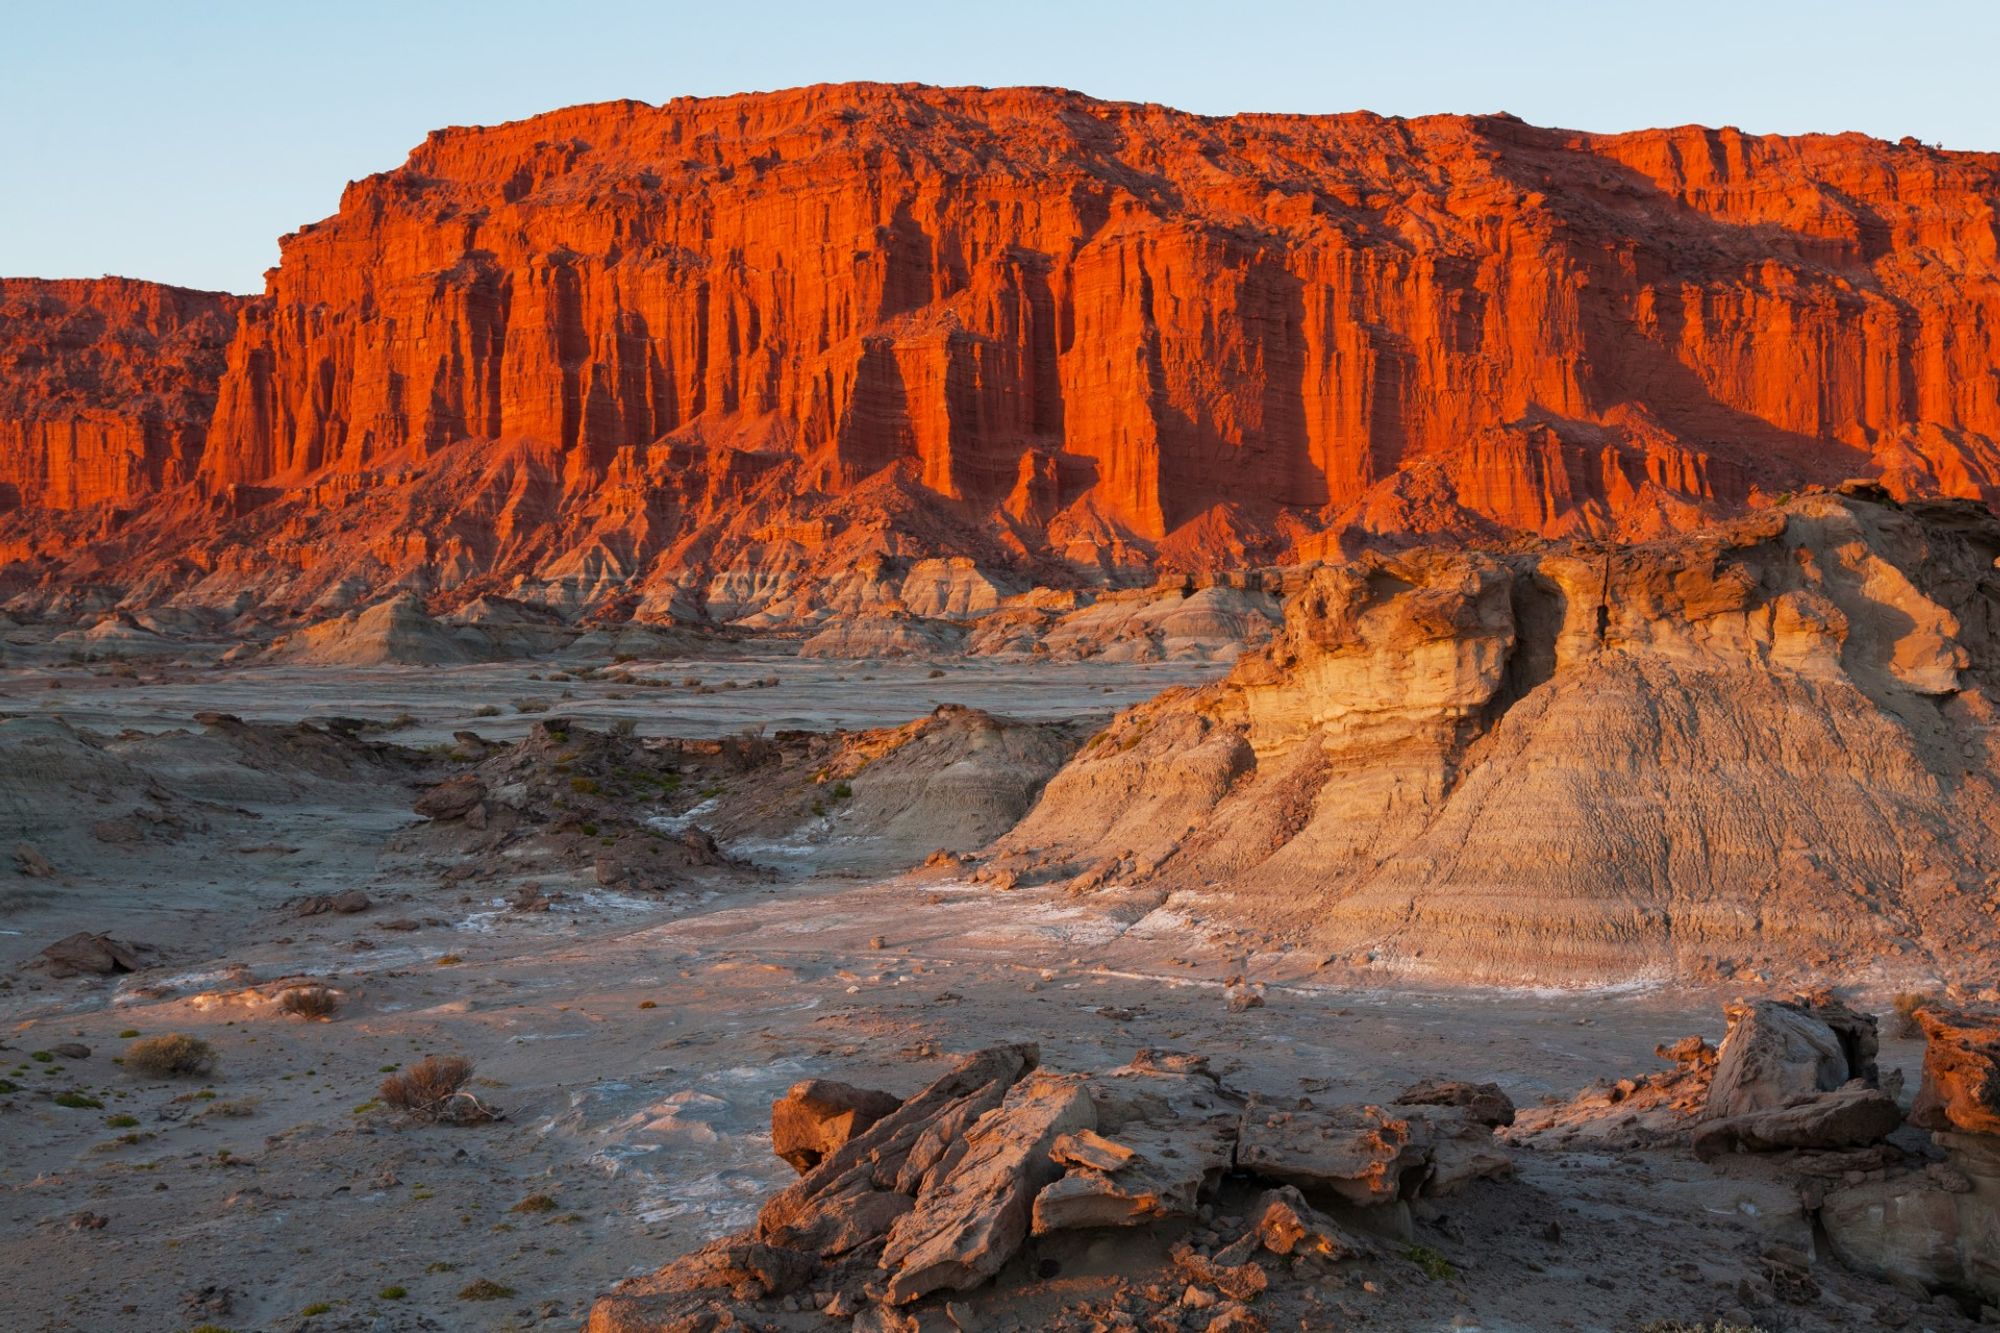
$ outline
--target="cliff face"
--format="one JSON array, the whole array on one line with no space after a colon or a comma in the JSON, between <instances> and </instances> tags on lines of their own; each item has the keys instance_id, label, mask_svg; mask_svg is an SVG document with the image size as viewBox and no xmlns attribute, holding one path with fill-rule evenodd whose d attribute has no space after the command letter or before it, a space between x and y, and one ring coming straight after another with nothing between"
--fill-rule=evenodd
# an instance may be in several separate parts
<instances>
[{"instance_id":1,"label":"cliff face","mask_svg":"<svg viewBox=\"0 0 2000 1333\"><path fill-rule=\"evenodd\" d=\"M700 603L715 577L756 578L812 564L862 483L891 469L925 523L866 544L934 553L931 528L967 523L1005 556L1079 565L1205 566L1334 553L1423 533L1652 536L1806 483L1877 474L1895 490L1992 499L2000 465L2000 158L1848 137L1776 138L1690 128L1609 137L1535 128L1507 118L1249 117L1210 119L1050 90L857 85L711 100L581 106L501 127L436 131L399 169L350 185L337 215L287 238L265 296L244 308L195 482L237 532L237 548L159 530L93 556L100 576L174 549L210 578L256 547L264 597L319 598L338 585L414 580L433 591L495 576L561 601L609 570ZM388 489L411 498L334 530L325 514ZM439 502L457 515L450 533L398 530L403 511Z\"/></svg>"},{"instance_id":2,"label":"cliff face","mask_svg":"<svg viewBox=\"0 0 2000 1333\"><path fill-rule=\"evenodd\" d=\"M63 281L0 278L0 511L31 509L74 510L98 505L121 506L190 480L202 459L205 436L241 298L116 278Z\"/></svg>"},{"instance_id":3,"label":"cliff face","mask_svg":"<svg viewBox=\"0 0 2000 1333\"><path fill-rule=\"evenodd\" d=\"M1423 551L1317 568L1287 606L1283 636L1216 686L1144 704L1122 716L1051 781L1038 808L999 844L997 867L1095 892L1105 885L1170 892L1183 912L1273 926L1357 968L1501 981L1718 980L1740 974L1879 980L1930 971L1970 980L1991 974L1990 914L2000 898L2000 804L1993 723L2000 657L1999 525L1984 508L1954 501L1898 506L1877 498L1814 495L1697 535L1579 555Z\"/></svg>"}]
</instances>

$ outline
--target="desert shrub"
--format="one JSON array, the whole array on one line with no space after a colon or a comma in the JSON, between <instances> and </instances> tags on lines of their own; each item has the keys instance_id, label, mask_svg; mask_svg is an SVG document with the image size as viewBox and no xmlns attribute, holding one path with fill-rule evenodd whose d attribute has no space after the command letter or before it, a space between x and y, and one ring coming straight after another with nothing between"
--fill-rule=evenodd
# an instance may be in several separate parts
<instances>
[{"instance_id":1,"label":"desert shrub","mask_svg":"<svg viewBox=\"0 0 2000 1333\"><path fill-rule=\"evenodd\" d=\"M502 711L497 705L486 704L480 706L474 710L474 717L488 718L500 716Z\"/></svg>"},{"instance_id":2,"label":"desert shrub","mask_svg":"<svg viewBox=\"0 0 2000 1333\"><path fill-rule=\"evenodd\" d=\"M1916 1038L1922 1036L1922 1029L1916 1018L1919 1011L1935 1002L1935 996L1919 992L1899 992L1892 997L1892 1005L1896 1020L1894 1031L1896 1036L1904 1038Z\"/></svg>"},{"instance_id":3,"label":"desert shrub","mask_svg":"<svg viewBox=\"0 0 2000 1333\"><path fill-rule=\"evenodd\" d=\"M103 1101L82 1092L68 1091L56 1095L53 1099L56 1105L72 1109L103 1109Z\"/></svg>"},{"instance_id":4,"label":"desert shrub","mask_svg":"<svg viewBox=\"0 0 2000 1333\"><path fill-rule=\"evenodd\" d=\"M636 719L628 718L620 718L611 722L610 733L615 736L624 737L631 737L636 732Z\"/></svg>"},{"instance_id":5,"label":"desert shrub","mask_svg":"<svg viewBox=\"0 0 2000 1333\"><path fill-rule=\"evenodd\" d=\"M511 1212L523 1214L531 1214L555 1212L561 1207L554 1198L546 1194L538 1193L525 1198L512 1207Z\"/></svg>"},{"instance_id":6,"label":"desert shrub","mask_svg":"<svg viewBox=\"0 0 2000 1333\"><path fill-rule=\"evenodd\" d=\"M546 712L550 706L549 701L541 699L524 698L513 701L513 706L516 712L521 714L540 713Z\"/></svg>"},{"instance_id":7,"label":"desert shrub","mask_svg":"<svg viewBox=\"0 0 2000 1333\"><path fill-rule=\"evenodd\" d=\"M577 794L594 795L599 793L600 787L596 779L586 776L575 776L570 779L570 789Z\"/></svg>"},{"instance_id":8,"label":"desert shrub","mask_svg":"<svg viewBox=\"0 0 2000 1333\"><path fill-rule=\"evenodd\" d=\"M438 1057L428 1056L417 1064L384 1080L380 1086L379 1097L383 1103L420 1121L447 1124L476 1124L498 1119L498 1114L480 1102L465 1086L471 1081L474 1067L470 1061L458 1056Z\"/></svg>"},{"instance_id":9,"label":"desert shrub","mask_svg":"<svg viewBox=\"0 0 2000 1333\"><path fill-rule=\"evenodd\" d=\"M1405 1251L1406 1257L1432 1280L1448 1280L1455 1276L1455 1269L1446 1257L1436 1250L1424 1245L1411 1245Z\"/></svg>"},{"instance_id":10,"label":"desert shrub","mask_svg":"<svg viewBox=\"0 0 2000 1333\"><path fill-rule=\"evenodd\" d=\"M339 995L328 987L318 985L290 988L281 995L278 1008L287 1015L316 1020L330 1019L339 1007L341 1002Z\"/></svg>"},{"instance_id":11,"label":"desert shrub","mask_svg":"<svg viewBox=\"0 0 2000 1333\"><path fill-rule=\"evenodd\" d=\"M506 1299L515 1295L514 1289L481 1277L459 1291L459 1298L463 1300L482 1301Z\"/></svg>"},{"instance_id":12,"label":"desert shrub","mask_svg":"<svg viewBox=\"0 0 2000 1333\"><path fill-rule=\"evenodd\" d=\"M217 1064L217 1057L213 1047L207 1041L182 1033L168 1033L159 1036L134 1040L125 1050L123 1060L126 1068L154 1077L182 1077L206 1075L213 1072Z\"/></svg>"},{"instance_id":13,"label":"desert shrub","mask_svg":"<svg viewBox=\"0 0 2000 1333\"><path fill-rule=\"evenodd\" d=\"M381 1289L378 1293L378 1298L388 1300L400 1300L406 1297L408 1293L406 1287L399 1285L389 1285Z\"/></svg>"},{"instance_id":14,"label":"desert shrub","mask_svg":"<svg viewBox=\"0 0 2000 1333\"><path fill-rule=\"evenodd\" d=\"M138 1126L140 1122L136 1116L121 1113L107 1117L105 1122L108 1127L117 1128L132 1128Z\"/></svg>"}]
</instances>

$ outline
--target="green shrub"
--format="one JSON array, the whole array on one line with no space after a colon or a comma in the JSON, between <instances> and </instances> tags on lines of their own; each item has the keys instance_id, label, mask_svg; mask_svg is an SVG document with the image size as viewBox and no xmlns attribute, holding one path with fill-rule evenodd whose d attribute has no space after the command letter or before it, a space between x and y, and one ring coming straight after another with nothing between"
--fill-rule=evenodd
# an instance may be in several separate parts
<instances>
[{"instance_id":1,"label":"green shrub","mask_svg":"<svg viewBox=\"0 0 2000 1333\"><path fill-rule=\"evenodd\" d=\"M1440 1252L1427 1246L1410 1245L1404 1255L1432 1280L1449 1280L1457 1274L1453 1266Z\"/></svg>"}]
</instances>

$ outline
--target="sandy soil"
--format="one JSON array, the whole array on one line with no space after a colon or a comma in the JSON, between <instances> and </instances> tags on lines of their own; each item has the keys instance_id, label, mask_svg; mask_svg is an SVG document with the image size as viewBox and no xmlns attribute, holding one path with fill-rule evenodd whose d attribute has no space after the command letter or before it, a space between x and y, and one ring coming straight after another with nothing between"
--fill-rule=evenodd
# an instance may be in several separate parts
<instances>
[{"instance_id":1,"label":"sandy soil","mask_svg":"<svg viewBox=\"0 0 2000 1333\"><path fill-rule=\"evenodd\" d=\"M452 884L386 843L412 822L409 781L373 768L223 792L223 764L171 737L146 753L207 821L176 839L0 893L0 1145L0 1273L11 1329L570 1329L609 1285L744 1223L793 1174L769 1152L768 1104L794 1080L821 1074L908 1094L937 1074L949 1054L1001 1040L1035 1040L1052 1068L1106 1068L1147 1047L1203 1051L1242 1090L1367 1099L1433 1074L1498 1082L1521 1104L1656 1065L1654 1043L1722 1028L1715 996L1643 992L1395 992L1324 985L1312 961L1147 908L972 885L947 873L883 881L819 876L813 848L767 859L767 874L726 867L668 893L630 893L574 881L548 912L509 911L507 894L477 880ZM1448 1258L1454 1275L1434 1279L1395 1257L1345 1270L1305 1328L1624 1329L1734 1307L1765 1242L1811 1243L1788 1189L1750 1168L1715 1171L1682 1152L1520 1154L1520 1182L1482 1185L1419 1222L1417 1240ZM723 736L744 726L907 721L936 697L1046 717L1093 713L1175 680L1175 667L964 667L934 681L925 668L775 662L731 668L783 682L763 691L611 697L602 682L577 682L565 712L641 716L641 730ZM419 714L412 741L466 725L481 702L530 688L529 666L187 677L156 685L68 683L63 712L97 730L178 726L203 706L260 716ZM408 1127L376 1100L385 1073L432 1053L476 1061L478 1095L506 1118L471 1128ZM21 967L48 941L87 928L153 944L159 965L122 978L54 979ZM1759 1318L1773 1330L1879 1327L1896 1293L1835 1271L1817 1302ZM147 1080L113 1063L131 1037L174 1031L213 1042L222 1063L207 1079ZM345 997L331 1023L281 1017L273 1001L299 978L320 979ZM374 899L366 912L299 917L286 903L354 887ZM1230 1013L1222 985L1237 974L1269 983L1265 1008ZM45 707L24 673L7 678L8 708ZM1890 1042L1884 1064L1916 1071L1915 1046ZM481 1278L511 1290L490 1302L460 1296ZM1062 1256L1082 1283L1090 1254ZM676 678L721 669L674 663ZM1911 1327L1956 1327L1942 1312ZM514 715L477 724L502 736Z\"/></svg>"}]
</instances>

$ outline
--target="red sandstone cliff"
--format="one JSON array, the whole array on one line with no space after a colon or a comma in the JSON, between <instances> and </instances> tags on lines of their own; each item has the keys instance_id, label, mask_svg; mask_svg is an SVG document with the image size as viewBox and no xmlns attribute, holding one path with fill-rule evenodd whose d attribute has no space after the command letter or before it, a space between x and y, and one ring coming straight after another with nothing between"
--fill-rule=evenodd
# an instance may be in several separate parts
<instances>
[{"instance_id":1,"label":"red sandstone cliff","mask_svg":"<svg viewBox=\"0 0 2000 1333\"><path fill-rule=\"evenodd\" d=\"M95 280L0 279L0 510L35 509L71 510L103 504L121 506L191 479L198 465L237 312L245 298L117 278Z\"/></svg>"},{"instance_id":2,"label":"red sandstone cliff","mask_svg":"<svg viewBox=\"0 0 2000 1333\"><path fill-rule=\"evenodd\" d=\"M1994 499L2000 479L2000 158L1848 136L1779 138L1691 128L1605 136L1533 128L1508 118L1204 117L1038 89L983 91L866 84L702 101L581 106L501 127L436 131L399 169L350 185L337 215L287 238L265 295L244 308L196 475L148 522L94 538L69 578L301 600L396 582L464 594L493 585L577 603L638 586L659 610L851 572L857 562L956 550L1001 561L1189 566L1306 555L1426 533L1643 535L1681 526L1802 484L1873 473L1898 490ZM192 462L191 437L119 488L48 485L59 440L15 445L5 472L32 505L172 487ZM0 532L0 553L17 558L76 548L78 528L43 521Z\"/></svg>"}]
</instances>

